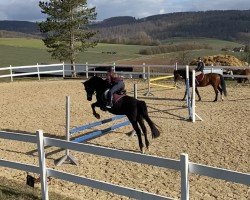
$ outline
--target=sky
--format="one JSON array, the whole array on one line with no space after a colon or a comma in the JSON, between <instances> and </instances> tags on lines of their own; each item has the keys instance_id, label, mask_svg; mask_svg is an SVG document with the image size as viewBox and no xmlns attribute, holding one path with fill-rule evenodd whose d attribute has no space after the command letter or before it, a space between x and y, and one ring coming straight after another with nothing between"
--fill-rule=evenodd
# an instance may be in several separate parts
<instances>
[{"instance_id":1,"label":"sky","mask_svg":"<svg viewBox=\"0 0 250 200\"><path fill-rule=\"evenodd\" d=\"M246 10L250 9L250 0L88 0L88 7L96 7L97 17L98 21L112 17L121 16L132 16L137 18L141 18L153 15L169 13L178 12L198 11L217 10ZM45 19L45 15L41 14L41 10L38 4L39 0L0 0L0 20L9 20L32 21L41 21Z\"/></svg>"}]
</instances>

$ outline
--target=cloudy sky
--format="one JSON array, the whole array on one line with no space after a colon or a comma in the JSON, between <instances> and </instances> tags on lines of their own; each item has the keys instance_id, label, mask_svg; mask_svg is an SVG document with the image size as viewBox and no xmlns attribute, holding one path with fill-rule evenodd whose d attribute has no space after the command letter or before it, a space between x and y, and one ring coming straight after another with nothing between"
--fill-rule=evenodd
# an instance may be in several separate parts
<instances>
[{"instance_id":1,"label":"cloudy sky","mask_svg":"<svg viewBox=\"0 0 250 200\"><path fill-rule=\"evenodd\" d=\"M152 15L168 13L177 12L195 11L218 10L245 10L250 9L250 0L88 0L88 7L92 7L95 6L98 15L96 19L102 20L110 17L119 16L132 16L138 18L140 18ZM38 5L39 0L0 0L0 20L15 20L36 21L40 21L45 17L41 14L41 10Z\"/></svg>"}]
</instances>

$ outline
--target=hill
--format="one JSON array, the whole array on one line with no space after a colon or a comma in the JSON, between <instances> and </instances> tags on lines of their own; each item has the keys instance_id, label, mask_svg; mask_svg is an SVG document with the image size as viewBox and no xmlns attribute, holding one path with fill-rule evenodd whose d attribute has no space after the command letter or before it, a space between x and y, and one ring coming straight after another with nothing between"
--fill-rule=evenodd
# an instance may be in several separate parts
<instances>
[{"instance_id":1,"label":"hill","mask_svg":"<svg viewBox=\"0 0 250 200\"><path fill-rule=\"evenodd\" d=\"M250 10L240 11L233 10L229 11L217 11L195 12L185 12L166 14L152 16L136 20L130 20L125 24L119 24L119 18L113 18L111 23L110 19L108 27L105 21L94 26L94 28L98 30L98 39L103 42L115 43L140 44L151 44L153 45L169 38L178 37L201 37L214 38L233 41L238 41L246 43L250 41ZM123 22L124 18L122 18Z\"/></svg>"},{"instance_id":2,"label":"hill","mask_svg":"<svg viewBox=\"0 0 250 200\"><path fill-rule=\"evenodd\" d=\"M39 27L38 27L37 23L25 21L15 21L3 20L5 21L0 21L0 30L2 30L14 32L18 32L27 34L36 35L40 35Z\"/></svg>"},{"instance_id":3,"label":"hill","mask_svg":"<svg viewBox=\"0 0 250 200\"><path fill-rule=\"evenodd\" d=\"M183 12L166 14L150 16L145 18L137 19L131 16L113 17L90 25L90 28L99 32L96 37L100 42L107 43L151 45L156 45L164 43L164 40L175 37L190 37L195 38L199 37L214 38L239 42L244 43L249 43L250 39L250 10L230 10L226 11L216 11L194 12ZM40 35L39 29L37 23L21 21L0 21L0 30L12 31L35 35Z\"/></svg>"}]
</instances>

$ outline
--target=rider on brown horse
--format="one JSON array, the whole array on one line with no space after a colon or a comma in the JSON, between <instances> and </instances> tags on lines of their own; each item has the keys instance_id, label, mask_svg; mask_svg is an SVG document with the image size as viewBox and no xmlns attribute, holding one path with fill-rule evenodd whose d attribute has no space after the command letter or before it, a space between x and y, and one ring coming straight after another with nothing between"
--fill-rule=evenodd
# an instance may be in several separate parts
<instances>
[{"instance_id":1,"label":"rider on brown horse","mask_svg":"<svg viewBox=\"0 0 250 200\"><path fill-rule=\"evenodd\" d=\"M204 75L203 73L205 65L201 58L202 57L198 57L198 61L197 66L195 70L196 71L195 74L196 78L196 82L199 86L199 82L202 81L203 77L204 79Z\"/></svg>"}]
</instances>

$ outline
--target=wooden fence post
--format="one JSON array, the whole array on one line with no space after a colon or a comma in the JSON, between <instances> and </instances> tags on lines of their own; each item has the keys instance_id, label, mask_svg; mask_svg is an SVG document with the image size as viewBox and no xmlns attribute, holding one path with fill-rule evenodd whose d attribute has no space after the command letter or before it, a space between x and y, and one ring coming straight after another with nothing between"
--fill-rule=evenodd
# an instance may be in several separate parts
<instances>
[{"instance_id":1,"label":"wooden fence post","mask_svg":"<svg viewBox=\"0 0 250 200\"><path fill-rule=\"evenodd\" d=\"M63 61L62 65L63 69L63 78L65 78L65 65Z\"/></svg>"},{"instance_id":2,"label":"wooden fence post","mask_svg":"<svg viewBox=\"0 0 250 200\"><path fill-rule=\"evenodd\" d=\"M49 200L48 193L47 173L46 166L45 156L44 145L44 141L43 132L42 130L38 130L37 132L36 130L37 142L38 149L39 161L40 177L41 187L42 199L45 200Z\"/></svg>"},{"instance_id":3,"label":"wooden fence post","mask_svg":"<svg viewBox=\"0 0 250 200\"><path fill-rule=\"evenodd\" d=\"M137 99L137 84L135 82L134 87L134 98Z\"/></svg>"},{"instance_id":4,"label":"wooden fence post","mask_svg":"<svg viewBox=\"0 0 250 200\"><path fill-rule=\"evenodd\" d=\"M13 82L13 77L12 66L10 64L10 72L11 82Z\"/></svg>"},{"instance_id":5,"label":"wooden fence post","mask_svg":"<svg viewBox=\"0 0 250 200\"><path fill-rule=\"evenodd\" d=\"M37 67L38 79L40 80L39 65L37 62Z\"/></svg>"},{"instance_id":6,"label":"wooden fence post","mask_svg":"<svg viewBox=\"0 0 250 200\"><path fill-rule=\"evenodd\" d=\"M86 62L86 68L85 66L86 74L86 78L88 79L89 78L88 69L88 62Z\"/></svg>"},{"instance_id":7,"label":"wooden fence post","mask_svg":"<svg viewBox=\"0 0 250 200\"><path fill-rule=\"evenodd\" d=\"M143 77L144 81L146 78L146 74L145 63L143 63Z\"/></svg>"}]
</instances>

